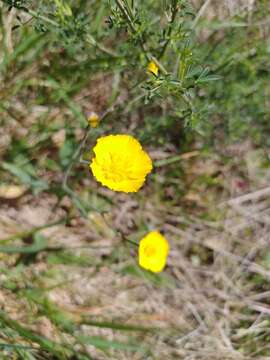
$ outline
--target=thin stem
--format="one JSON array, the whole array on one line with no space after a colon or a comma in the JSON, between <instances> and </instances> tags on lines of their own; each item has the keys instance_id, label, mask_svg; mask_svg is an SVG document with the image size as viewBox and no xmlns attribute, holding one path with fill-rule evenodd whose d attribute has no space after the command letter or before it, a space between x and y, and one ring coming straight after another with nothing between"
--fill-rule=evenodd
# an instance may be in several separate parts
<instances>
[{"instance_id":1,"label":"thin stem","mask_svg":"<svg viewBox=\"0 0 270 360\"><path fill-rule=\"evenodd\" d=\"M136 246L137 247L140 245L134 241L131 240L126 237L120 229L118 229L117 232L118 236L119 234L122 240L123 241L131 244Z\"/></svg>"},{"instance_id":2,"label":"thin stem","mask_svg":"<svg viewBox=\"0 0 270 360\"><path fill-rule=\"evenodd\" d=\"M24 239L30 236L32 236L37 232L44 229L58 225L66 222L67 221L67 217L65 217L60 220L37 227L36 227L31 230L18 233L14 235L8 237L4 239L0 239L0 243L3 244L4 244L17 239Z\"/></svg>"},{"instance_id":3,"label":"thin stem","mask_svg":"<svg viewBox=\"0 0 270 360\"><path fill-rule=\"evenodd\" d=\"M60 24L55 21L45 16L40 14L33 10L25 8L26 7L17 7L15 8L29 14L30 15L34 18L37 19L42 20L48 24L49 24L57 28L60 28ZM101 51L111 56L116 57L117 55L116 53L111 50L106 48L106 47L101 44L98 43L91 34L87 34L86 37L86 42L91 45L94 46L95 46Z\"/></svg>"},{"instance_id":4,"label":"thin stem","mask_svg":"<svg viewBox=\"0 0 270 360\"><path fill-rule=\"evenodd\" d=\"M86 42L93 46L95 46L101 51L113 57L117 57L118 55L112 50L107 48L101 44L100 44L96 41L92 35L88 34L86 36Z\"/></svg>"},{"instance_id":5,"label":"thin stem","mask_svg":"<svg viewBox=\"0 0 270 360\"><path fill-rule=\"evenodd\" d=\"M156 168L166 166L182 160L193 158L199 154L199 151L194 150L194 151L187 153L185 153L168 157L164 159L158 160L154 162L154 167Z\"/></svg>"},{"instance_id":6,"label":"thin stem","mask_svg":"<svg viewBox=\"0 0 270 360\"><path fill-rule=\"evenodd\" d=\"M140 245L134 241L133 241L129 239L125 238L124 240L129 243L136 246L137 247Z\"/></svg>"},{"instance_id":7,"label":"thin stem","mask_svg":"<svg viewBox=\"0 0 270 360\"><path fill-rule=\"evenodd\" d=\"M35 11L30 9L23 8L19 8L19 10L24 10L22 11L26 12L33 17L33 18L42 20L47 23L54 26L59 28L60 27L58 23L51 19L45 16L39 14Z\"/></svg>"},{"instance_id":8,"label":"thin stem","mask_svg":"<svg viewBox=\"0 0 270 360\"><path fill-rule=\"evenodd\" d=\"M152 55L148 49L146 44L142 38L143 37L139 36L139 42L142 49L148 61L154 61L155 63L163 74L167 74L168 73L164 66L163 66L157 58ZM132 32L136 35L137 31L134 25L133 21L129 15L129 14L121 0L116 0L116 2L120 10L127 21L129 26L130 27Z\"/></svg>"},{"instance_id":9,"label":"thin stem","mask_svg":"<svg viewBox=\"0 0 270 360\"><path fill-rule=\"evenodd\" d=\"M133 22L125 8L125 6L123 5L121 0L116 0L116 2L120 10L126 19L130 27L135 34L136 32L136 28L134 26Z\"/></svg>"},{"instance_id":10,"label":"thin stem","mask_svg":"<svg viewBox=\"0 0 270 360\"><path fill-rule=\"evenodd\" d=\"M90 134L91 129L92 128L88 125L84 136L82 140L72 157L68 167L67 168L65 172L64 177L62 184L63 189L65 189L68 187L67 184L70 173L74 164L74 162L76 162L80 156L82 150L84 146L87 141Z\"/></svg>"},{"instance_id":11,"label":"thin stem","mask_svg":"<svg viewBox=\"0 0 270 360\"><path fill-rule=\"evenodd\" d=\"M170 38L172 33L173 27L174 21L175 23L176 18L179 8L177 4L177 0L174 0L173 3L172 16L169 24L169 28L167 36L167 40L163 47L160 55L159 58L162 58L164 55L171 40L171 38Z\"/></svg>"},{"instance_id":12,"label":"thin stem","mask_svg":"<svg viewBox=\"0 0 270 360\"><path fill-rule=\"evenodd\" d=\"M206 10L209 5L211 1L212 0L206 0L205 2L200 9L197 14L196 17L193 22L191 27L192 31L196 26L199 20Z\"/></svg>"},{"instance_id":13,"label":"thin stem","mask_svg":"<svg viewBox=\"0 0 270 360\"><path fill-rule=\"evenodd\" d=\"M123 0L126 6L127 11L131 19L133 18L133 13L128 1L129 0Z\"/></svg>"},{"instance_id":14,"label":"thin stem","mask_svg":"<svg viewBox=\"0 0 270 360\"><path fill-rule=\"evenodd\" d=\"M91 131L91 127L88 125L86 129L86 131L82 140L78 146L70 161L70 162L64 174L62 185L63 190L69 195L70 195L77 204L80 211L81 211L82 215L86 217L87 216L87 212L80 200L79 198L68 185L68 180L73 167L75 162L79 161L80 157L81 157L81 153L89 137ZM116 102L104 112L100 118L101 122L108 114L109 113L113 111L116 105L117 99Z\"/></svg>"},{"instance_id":15,"label":"thin stem","mask_svg":"<svg viewBox=\"0 0 270 360\"><path fill-rule=\"evenodd\" d=\"M166 75L167 74L168 74L167 70L165 68L157 58L153 56L151 56L151 60L155 62L155 63L161 71L162 73Z\"/></svg>"}]
</instances>

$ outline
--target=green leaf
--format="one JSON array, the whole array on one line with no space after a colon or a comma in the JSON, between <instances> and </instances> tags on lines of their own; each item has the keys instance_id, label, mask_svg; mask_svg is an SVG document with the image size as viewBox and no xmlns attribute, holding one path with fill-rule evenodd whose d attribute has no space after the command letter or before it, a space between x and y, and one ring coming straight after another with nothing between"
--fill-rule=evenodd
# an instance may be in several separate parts
<instances>
[{"instance_id":1,"label":"green leaf","mask_svg":"<svg viewBox=\"0 0 270 360\"><path fill-rule=\"evenodd\" d=\"M10 246L0 246L0 253L14 253L27 254L36 253L46 249L47 245L48 245L47 240L45 237L40 234L35 234L34 237L34 242L32 245L20 247Z\"/></svg>"},{"instance_id":2,"label":"green leaf","mask_svg":"<svg viewBox=\"0 0 270 360\"><path fill-rule=\"evenodd\" d=\"M0 322L4 325L16 331L19 335L28 340L36 343L40 345L43 349L47 350L51 354L57 357L57 359L67 359L71 352L67 345L63 346L45 337L36 334L32 331L23 326L17 321L10 318L2 311L0 311Z\"/></svg>"},{"instance_id":3,"label":"green leaf","mask_svg":"<svg viewBox=\"0 0 270 360\"><path fill-rule=\"evenodd\" d=\"M138 331L149 332L153 331L158 330L158 328L150 327L146 327L138 325L130 324L123 324L115 322L101 321L100 322L94 321L86 318L82 320L81 324L97 327L104 328L109 328L114 330L127 331Z\"/></svg>"},{"instance_id":4,"label":"green leaf","mask_svg":"<svg viewBox=\"0 0 270 360\"><path fill-rule=\"evenodd\" d=\"M204 83L212 81L216 81L222 79L222 76L216 75L209 75L198 79L196 82L197 84L202 83Z\"/></svg>"},{"instance_id":5,"label":"green leaf","mask_svg":"<svg viewBox=\"0 0 270 360\"><path fill-rule=\"evenodd\" d=\"M101 337L97 336L86 336L80 335L76 337L79 342L83 344L90 345L92 345L102 350L107 350L109 349L118 350L139 351L144 351L143 347L138 344L128 344L116 341L107 340Z\"/></svg>"},{"instance_id":6,"label":"green leaf","mask_svg":"<svg viewBox=\"0 0 270 360\"><path fill-rule=\"evenodd\" d=\"M8 171L19 179L21 183L28 185L31 185L31 180L32 182L31 176L24 170L18 166L17 165L5 162L4 161L1 165L1 166L3 169Z\"/></svg>"},{"instance_id":7,"label":"green leaf","mask_svg":"<svg viewBox=\"0 0 270 360\"><path fill-rule=\"evenodd\" d=\"M0 166L5 170L6 170L19 179L21 183L30 186L33 190L35 195L44 190L48 189L48 185L46 181L40 180L35 179L32 175L20 166L15 164L4 162Z\"/></svg>"},{"instance_id":8,"label":"green leaf","mask_svg":"<svg viewBox=\"0 0 270 360\"><path fill-rule=\"evenodd\" d=\"M60 264L73 265L83 267L89 267L90 264L91 266L96 263L96 260L86 255L76 255L68 251L64 251L66 250L64 248L63 251L61 251L54 253L50 254L47 258L47 263L50 264Z\"/></svg>"},{"instance_id":9,"label":"green leaf","mask_svg":"<svg viewBox=\"0 0 270 360\"><path fill-rule=\"evenodd\" d=\"M33 34L28 34L23 38L21 40L15 48L11 55L6 56L0 65L0 71L6 70L7 67L19 57L23 55L29 51L29 52L38 45L44 34L43 34L31 33Z\"/></svg>"},{"instance_id":10,"label":"green leaf","mask_svg":"<svg viewBox=\"0 0 270 360\"><path fill-rule=\"evenodd\" d=\"M58 97L65 102L67 106L70 110L74 116L77 121L78 119L78 121L83 128L87 125L87 121L85 116L82 110L78 104L74 102L70 96L68 94L68 90L64 89L59 83L52 78L49 78L47 81L48 85L55 89L56 92Z\"/></svg>"},{"instance_id":11,"label":"green leaf","mask_svg":"<svg viewBox=\"0 0 270 360\"><path fill-rule=\"evenodd\" d=\"M264 261L263 261L265 265L269 270L270 268L270 251L266 252L266 253L264 257Z\"/></svg>"},{"instance_id":12,"label":"green leaf","mask_svg":"<svg viewBox=\"0 0 270 360\"><path fill-rule=\"evenodd\" d=\"M16 349L33 349L33 347L29 346L15 344L1 343L0 344L0 348L5 348L9 349L7 348Z\"/></svg>"},{"instance_id":13,"label":"green leaf","mask_svg":"<svg viewBox=\"0 0 270 360\"><path fill-rule=\"evenodd\" d=\"M157 286L170 287L174 287L175 285L175 281L173 277L172 277L168 274L164 272L160 273L153 273L149 271L145 270L140 267L136 265L127 265L120 271L124 274L127 274L135 276L143 279L152 283Z\"/></svg>"},{"instance_id":14,"label":"green leaf","mask_svg":"<svg viewBox=\"0 0 270 360\"><path fill-rule=\"evenodd\" d=\"M66 138L64 145L60 148L59 152L59 156L60 160L62 166L65 167L69 164L74 153L76 147L74 142L73 139L69 138L67 140Z\"/></svg>"}]
</instances>

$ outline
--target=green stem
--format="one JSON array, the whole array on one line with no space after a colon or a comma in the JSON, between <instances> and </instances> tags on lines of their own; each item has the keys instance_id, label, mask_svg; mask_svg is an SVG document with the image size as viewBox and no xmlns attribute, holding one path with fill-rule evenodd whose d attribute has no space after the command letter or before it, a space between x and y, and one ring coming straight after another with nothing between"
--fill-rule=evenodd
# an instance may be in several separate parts
<instances>
[{"instance_id":1,"label":"green stem","mask_svg":"<svg viewBox=\"0 0 270 360\"><path fill-rule=\"evenodd\" d=\"M172 33L173 27L174 21L175 23L176 18L179 8L177 4L177 0L175 0L173 1L173 5L172 16L169 25L169 30L167 36L167 40L163 47L161 52L159 58L162 58L164 55L171 40L170 38Z\"/></svg>"},{"instance_id":2,"label":"green stem","mask_svg":"<svg viewBox=\"0 0 270 360\"><path fill-rule=\"evenodd\" d=\"M139 244L134 241L130 240L126 238L124 240L129 243L137 247L139 247Z\"/></svg>"},{"instance_id":3,"label":"green stem","mask_svg":"<svg viewBox=\"0 0 270 360\"><path fill-rule=\"evenodd\" d=\"M133 18L133 12L129 4L128 0L123 0L125 4L128 14L131 19Z\"/></svg>"},{"instance_id":4,"label":"green stem","mask_svg":"<svg viewBox=\"0 0 270 360\"><path fill-rule=\"evenodd\" d=\"M67 190L68 186L67 184L70 173L74 164L79 158L81 154L81 152L84 146L87 141L90 134L91 128L88 124L84 137L73 155L69 164L65 172L64 177L62 184L63 189L66 190Z\"/></svg>"},{"instance_id":5,"label":"green stem","mask_svg":"<svg viewBox=\"0 0 270 360\"><path fill-rule=\"evenodd\" d=\"M11 329L17 332L20 336L29 341L39 344L41 348L47 350L49 354L51 354L62 360L69 358L73 353L72 347L67 344L63 345L57 343L47 338L37 334L34 332L23 326L18 322L12 319L4 312L0 310L0 320L2 324Z\"/></svg>"},{"instance_id":6,"label":"green stem","mask_svg":"<svg viewBox=\"0 0 270 360\"><path fill-rule=\"evenodd\" d=\"M140 45L148 61L154 61L155 63L163 74L167 74L168 73L164 66L163 66L157 58L152 55L148 49L146 44L143 40L141 36L140 37L139 35ZM136 35L137 31L134 25L133 21L121 0L116 0L116 2L120 10L127 21L128 24L132 32Z\"/></svg>"},{"instance_id":7,"label":"green stem","mask_svg":"<svg viewBox=\"0 0 270 360\"><path fill-rule=\"evenodd\" d=\"M85 131L85 134L82 140L78 146L70 161L70 162L64 174L62 185L63 190L70 196L77 205L77 206L81 212L84 217L87 217L87 212L79 198L68 185L68 180L70 176L70 174L75 163L75 162L79 161L81 154L82 151L89 137L91 131L91 127L88 125ZM101 122L108 114L114 110L116 103L116 102L104 112L100 118Z\"/></svg>"},{"instance_id":8,"label":"green stem","mask_svg":"<svg viewBox=\"0 0 270 360\"><path fill-rule=\"evenodd\" d=\"M58 23L51 19L43 15L38 14L36 11L30 9L22 8L20 9L24 11L25 12L26 12L34 18L37 19L42 20L47 23L56 27L60 27Z\"/></svg>"},{"instance_id":9,"label":"green stem","mask_svg":"<svg viewBox=\"0 0 270 360\"><path fill-rule=\"evenodd\" d=\"M60 28L60 24L55 21L45 16L40 14L33 10L25 8L26 7L19 7L13 6L20 10L26 13L27 13L36 19L42 20L48 24L49 24L57 28ZM95 46L101 51L109 55L114 57L118 55L117 54L111 50L106 48L106 47L101 44L98 43L91 34L87 34L86 38L86 42L91 45L94 46Z\"/></svg>"},{"instance_id":10,"label":"green stem","mask_svg":"<svg viewBox=\"0 0 270 360\"><path fill-rule=\"evenodd\" d=\"M122 2L121 0L116 0L117 5L122 13L123 15L126 19L130 27L134 34L135 32L136 34L136 29L133 23L133 22L125 8L125 7Z\"/></svg>"},{"instance_id":11,"label":"green stem","mask_svg":"<svg viewBox=\"0 0 270 360\"><path fill-rule=\"evenodd\" d=\"M33 228L32 230L28 231L21 232L11 236L4 239L0 239L0 243L3 244L4 244L17 239L24 239L28 237L32 236L37 232L41 230L61 224L66 222L67 221L67 217L65 217L60 220L37 227Z\"/></svg>"},{"instance_id":12,"label":"green stem","mask_svg":"<svg viewBox=\"0 0 270 360\"><path fill-rule=\"evenodd\" d=\"M126 242L130 243L131 244L136 246L137 247L140 245L134 241L133 241L129 239L123 234L121 230L118 230L117 232L120 236L123 241Z\"/></svg>"}]
</instances>

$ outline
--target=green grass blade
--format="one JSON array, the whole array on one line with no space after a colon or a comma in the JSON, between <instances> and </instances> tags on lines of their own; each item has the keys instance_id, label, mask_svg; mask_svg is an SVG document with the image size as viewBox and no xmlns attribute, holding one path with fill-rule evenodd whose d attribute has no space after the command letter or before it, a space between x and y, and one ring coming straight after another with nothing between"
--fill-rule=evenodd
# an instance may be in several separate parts
<instances>
[{"instance_id":1,"label":"green grass blade","mask_svg":"<svg viewBox=\"0 0 270 360\"><path fill-rule=\"evenodd\" d=\"M16 61L20 56L25 55L28 51L33 49L39 43L41 39L44 35L43 34L31 33L33 34L28 34L23 38L21 40L17 47L15 49L13 53L7 57L5 57L3 61L0 65L0 71L4 71L11 63Z\"/></svg>"},{"instance_id":2,"label":"green grass blade","mask_svg":"<svg viewBox=\"0 0 270 360\"><path fill-rule=\"evenodd\" d=\"M6 349L4 348L19 349L33 349L33 347L29 346L14 344L4 343L0 343L0 349L2 348Z\"/></svg>"},{"instance_id":3,"label":"green grass blade","mask_svg":"<svg viewBox=\"0 0 270 360\"><path fill-rule=\"evenodd\" d=\"M123 324L115 322L101 321L100 322L87 319L83 319L81 323L81 324L102 328L109 328L114 330L127 331L134 331L151 332L157 330L158 330L158 328L150 327L146 327L138 325L130 324Z\"/></svg>"},{"instance_id":4,"label":"green grass blade","mask_svg":"<svg viewBox=\"0 0 270 360\"><path fill-rule=\"evenodd\" d=\"M40 345L42 349L44 349L59 359L64 360L68 358L72 354L71 350L67 347L59 344L45 337L36 334L32 331L23 326L18 322L8 317L4 312L0 311L0 322L6 326L9 327L15 331L23 338L29 341L36 343Z\"/></svg>"},{"instance_id":5,"label":"green grass blade","mask_svg":"<svg viewBox=\"0 0 270 360\"><path fill-rule=\"evenodd\" d=\"M116 341L107 340L101 337L97 336L84 336L80 335L76 337L79 342L85 345L92 345L100 349L105 351L108 350L126 350L135 352L140 351L144 351L144 349L138 344L129 344Z\"/></svg>"},{"instance_id":6,"label":"green grass blade","mask_svg":"<svg viewBox=\"0 0 270 360\"><path fill-rule=\"evenodd\" d=\"M32 245L20 247L10 246L0 246L0 253L12 253L29 254L36 253L46 249L47 245L47 239L43 236L41 234L37 234L35 237L34 243Z\"/></svg>"}]
</instances>

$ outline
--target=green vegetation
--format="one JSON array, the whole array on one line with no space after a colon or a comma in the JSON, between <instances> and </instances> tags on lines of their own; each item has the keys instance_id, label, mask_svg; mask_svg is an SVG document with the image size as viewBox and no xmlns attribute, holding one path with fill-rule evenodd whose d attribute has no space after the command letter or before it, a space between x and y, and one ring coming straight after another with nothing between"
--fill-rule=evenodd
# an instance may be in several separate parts
<instances>
[{"instance_id":1,"label":"green vegetation","mask_svg":"<svg viewBox=\"0 0 270 360\"><path fill-rule=\"evenodd\" d=\"M266 238L269 233L269 194L249 199L229 209L220 204L230 198L269 185L270 83L270 30L269 5L267 0L247 1L251 6L242 6L240 1L230 1L147 0L45 0L0 0L0 336L0 359L52 360L121 359L257 359L265 360L270 356L269 287L269 252ZM131 195L115 194L97 184L88 168L96 138L109 133L126 133L135 135L152 156L155 168L142 191ZM172 253L166 272L159 274L150 273L137 266L137 243L146 232L160 227L171 241ZM92 111L100 116L99 126L92 129L87 120ZM152 60L158 68L157 76L146 69ZM226 3L234 3L233 9Z\"/></svg>"}]
</instances>

